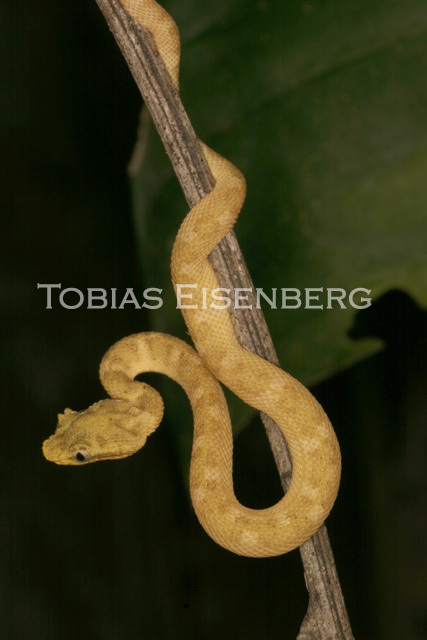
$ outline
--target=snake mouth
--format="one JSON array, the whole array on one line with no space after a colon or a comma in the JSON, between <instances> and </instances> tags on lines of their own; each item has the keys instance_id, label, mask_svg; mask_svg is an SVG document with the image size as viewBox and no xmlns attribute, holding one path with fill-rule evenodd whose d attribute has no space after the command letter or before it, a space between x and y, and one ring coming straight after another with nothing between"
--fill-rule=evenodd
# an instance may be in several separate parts
<instances>
[{"instance_id":1,"label":"snake mouth","mask_svg":"<svg viewBox=\"0 0 427 640\"><path fill-rule=\"evenodd\" d=\"M78 461L77 464L80 465L89 464L93 462L113 460L119 459L123 459L129 457L130 453L120 452L115 453L111 453L99 454L95 455L88 460L82 461Z\"/></svg>"}]
</instances>

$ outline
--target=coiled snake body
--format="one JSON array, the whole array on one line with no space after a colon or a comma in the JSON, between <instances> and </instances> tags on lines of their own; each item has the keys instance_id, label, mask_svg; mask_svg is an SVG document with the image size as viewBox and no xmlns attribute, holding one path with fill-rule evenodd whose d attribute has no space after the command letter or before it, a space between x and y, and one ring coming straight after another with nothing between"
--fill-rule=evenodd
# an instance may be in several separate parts
<instances>
[{"instance_id":1,"label":"coiled snake body","mask_svg":"<svg viewBox=\"0 0 427 640\"><path fill-rule=\"evenodd\" d=\"M306 388L284 371L240 346L236 338L227 310L203 304L202 292L205 288L208 294L220 286L208 259L210 251L231 229L241 209L245 195L244 177L232 164L203 145L203 150L216 182L214 189L189 212L178 233L172 255L172 277L174 284L195 284L189 305L197 308L182 309L187 326L198 353L177 338L159 333L141 333L124 338L107 351L100 365L100 378L111 399L101 401L79 414L68 409L60 416L57 431L43 445L44 456L59 464L83 464L99 460L127 457L143 446L148 435L158 426L163 414L163 403L157 392L147 384L133 380L137 374L150 371L166 374L182 385L190 400L194 417L194 435L190 477L191 498L198 518L209 535L219 544L237 554L254 557L273 556L288 552L310 538L323 522L333 505L338 489L340 474L340 453L335 434L325 413ZM245 402L269 415L279 426L286 438L293 463L291 484L285 496L274 506L259 511L241 506L234 495L232 475L232 436L228 410L218 379ZM134 19L150 31L174 84L178 89L179 39L177 28L171 17L153 0L122 0L122 4Z\"/></svg>"}]
</instances>

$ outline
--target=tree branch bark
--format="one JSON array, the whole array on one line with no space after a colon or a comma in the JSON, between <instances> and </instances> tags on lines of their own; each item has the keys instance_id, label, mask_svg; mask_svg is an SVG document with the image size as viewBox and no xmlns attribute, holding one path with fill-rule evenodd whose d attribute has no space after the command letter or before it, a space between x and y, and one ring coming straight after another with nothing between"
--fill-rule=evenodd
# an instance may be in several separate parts
<instances>
[{"instance_id":1,"label":"tree branch bark","mask_svg":"<svg viewBox=\"0 0 427 640\"><path fill-rule=\"evenodd\" d=\"M161 138L190 207L192 207L213 188L214 180L200 147L197 137L162 61L149 31L139 26L124 9L119 0L96 0L125 58ZM313 537L300 547L306 583L309 594L309 606L297 640L353 640L352 634L325 524ZM221 287L230 288L245 288L250 290L248 304L252 309L229 310L238 339L243 346L275 364L279 363L262 311L256 308L255 290L234 233L230 232L212 252L210 258ZM285 440L280 430L268 416L261 414L284 491L289 487L292 466Z\"/></svg>"}]
</instances>

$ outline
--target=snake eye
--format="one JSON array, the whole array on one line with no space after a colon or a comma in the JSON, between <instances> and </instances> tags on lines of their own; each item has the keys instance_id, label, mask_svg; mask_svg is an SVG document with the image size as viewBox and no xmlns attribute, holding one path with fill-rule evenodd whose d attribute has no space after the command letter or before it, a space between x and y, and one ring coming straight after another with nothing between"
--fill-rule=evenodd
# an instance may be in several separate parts
<instances>
[{"instance_id":1,"label":"snake eye","mask_svg":"<svg viewBox=\"0 0 427 640\"><path fill-rule=\"evenodd\" d=\"M79 462L87 462L89 461L91 457L90 453L86 450L80 450L73 453L73 458Z\"/></svg>"}]
</instances>

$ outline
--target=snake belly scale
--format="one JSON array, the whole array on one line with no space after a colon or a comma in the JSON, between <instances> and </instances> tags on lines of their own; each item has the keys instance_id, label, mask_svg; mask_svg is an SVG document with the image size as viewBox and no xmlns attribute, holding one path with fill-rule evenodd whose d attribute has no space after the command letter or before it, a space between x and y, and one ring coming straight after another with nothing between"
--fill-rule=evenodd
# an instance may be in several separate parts
<instances>
[{"instance_id":1,"label":"snake belly scale","mask_svg":"<svg viewBox=\"0 0 427 640\"><path fill-rule=\"evenodd\" d=\"M59 418L57 430L42 446L46 458L60 464L80 465L99 460L127 457L140 449L162 419L163 404L158 392L145 383L133 380L137 375L146 372L158 372L169 376L183 387L191 403L194 420L194 434L190 475L190 489L193 506L204 529L218 544L239 555L261 557L280 555L300 545L313 535L327 517L337 495L341 467L339 446L331 425L324 411L307 389L290 375L241 346L236 337L226 308L203 308L202 291L212 292L220 286L208 259L211 250L232 228L242 207L246 191L245 181L240 171L229 162L201 143L206 158L215 180L215 188L190 211L181 226L173 248L171 268L173 285L193 283L191 308L181 310L197 352L179 339L161 333L141 333L124 338L107 350L100 366L100 378L110 398L99 402L82 412L67 410ZM218 379L245 402L268 415L276 422L286 438L292 459L292 479L288 490L282 499L270 508L257 510L242 506L234 496L232 473L232 433L227 405ZM136 21L150 31L177 90L180 47L177 27L167 12L153 0L121 0L124 7Z\"/></svg>"}]
</instances>

